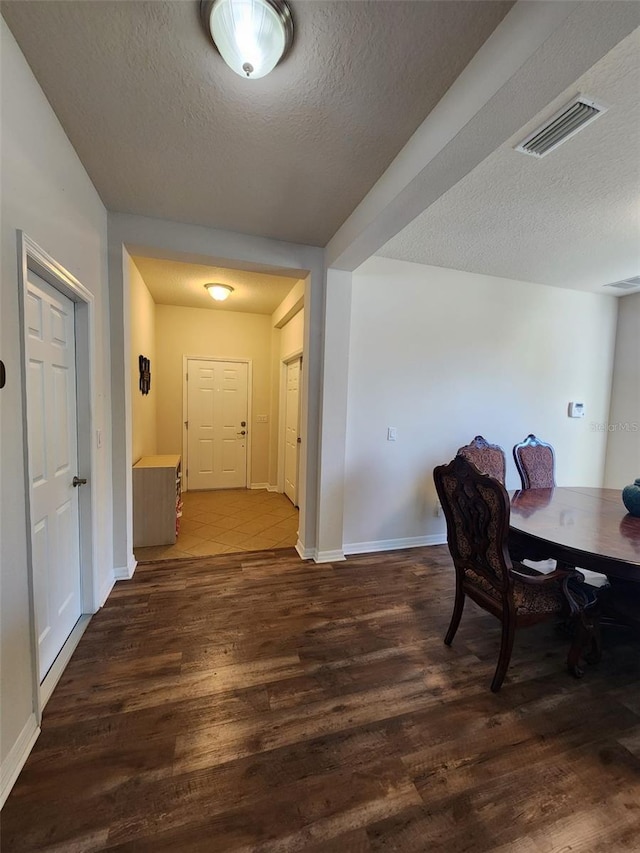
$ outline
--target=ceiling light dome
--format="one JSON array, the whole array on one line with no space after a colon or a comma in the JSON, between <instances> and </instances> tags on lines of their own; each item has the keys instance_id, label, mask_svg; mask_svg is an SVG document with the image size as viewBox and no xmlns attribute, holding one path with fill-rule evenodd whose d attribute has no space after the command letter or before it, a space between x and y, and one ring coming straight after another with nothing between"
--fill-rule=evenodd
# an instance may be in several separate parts
<instances>
[{"instance_id":1,"label":"ceiling light dome","mask_svg":"<svg viewBox=\"0 0 640 853\"><path fill-rule=\"evenodd\" d=\"M234 289L234 288L229 285L218 283L210 283L203 285L213 300L218 301L225 301L230 296Z\"/></svg>"},{"instance_id":2,"label":"ceiling light dome","mask_svg":"<svg viewBox=\"0 0 640 853\"><path fill-rule=\"evenodd\" d=\"M293 36L293 23L290 10L284 0L201 0L201 13L205 24L221 56L233 71L246 78L255 79L265 76L275 67L289 49Z\"/></svg>"}]
</instances>

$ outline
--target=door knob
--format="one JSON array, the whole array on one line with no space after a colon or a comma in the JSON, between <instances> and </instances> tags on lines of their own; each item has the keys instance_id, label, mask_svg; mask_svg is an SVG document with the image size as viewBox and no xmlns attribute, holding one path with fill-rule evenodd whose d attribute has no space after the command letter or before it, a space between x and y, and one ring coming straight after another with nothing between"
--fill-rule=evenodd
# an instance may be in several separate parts
<instances>
[{"instance_id":1,"label":"door knob","mask_svg":"<svg viewBox=\"0 0 640 853\"><path fill-rule=\"evenodd\" d=\"M241 432L237 433L237 435L241 435L242 436L246 435L246 430L242 430Z\"/></svg>"},{"instance_id":2,"label":"door knob","mask_svg":"<svg viewBox=\"0 0 640 853\"><path fill-rule=\"evenodd\" d=\"M87 479L85 478L80 478L76 476L74 476L72 481L72 485L74 488L83 485L87 483Z\"/></svg>"}]
</instances>

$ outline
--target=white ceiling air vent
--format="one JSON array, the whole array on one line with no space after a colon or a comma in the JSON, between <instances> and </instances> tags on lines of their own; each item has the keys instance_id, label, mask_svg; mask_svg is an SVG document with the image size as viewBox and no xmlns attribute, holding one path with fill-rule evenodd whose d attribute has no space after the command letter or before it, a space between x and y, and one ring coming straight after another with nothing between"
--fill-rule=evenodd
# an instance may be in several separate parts
<instances>
[{"instance_id":1,"label":"white ceiling air vent","mask_svg":"<svg viewBox=\"0 0 640 853\"><path fill-rule=\"evenodd\" d=\"M530 134L516 147L517 151L537 157L543 157L581 130L605 112L608 109L581 95L571 101L543 125Z\"/></svg>"},{"instance_id":2,"label":"white ceiling air vent","mask_svg":"<svg viewBox=\"0 0 640 853\"><path fill-rule=\"evenodd\" d=\"M636 276L634 277L622 280L612 283L604 285L604 287L617 289L621 290L628 291L634 290L640 288L640 276Z\"/></svg>"}]
</instances>

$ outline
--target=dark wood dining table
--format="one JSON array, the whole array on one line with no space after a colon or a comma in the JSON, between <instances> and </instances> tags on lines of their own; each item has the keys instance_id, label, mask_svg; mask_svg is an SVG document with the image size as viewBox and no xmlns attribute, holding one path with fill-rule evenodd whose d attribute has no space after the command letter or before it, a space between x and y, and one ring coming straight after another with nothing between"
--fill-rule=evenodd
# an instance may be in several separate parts
<instances>
[{"instance_id":1,"label":"dark wood dining table","mask_svg":"<svg viewBox=\"0 0 640 853\"><path fill-rule=\"evenodd\" d=\"M596 663L600 658L599 619L605 619L610 623L640 629L640 518L629 515L622 502L620 490L582 487L557 487L548 489L521 490L511 493L509 549L516 559L528 558L533 560L553 558L563 564L606 574L611 584L599 598L598 616L581 606L573 591L565 584L564 589L577 625L567 661L570 672L579 678L585 673L580 661L583 656L590 662ZM583 653L590 646L591 652Z\"/></svg>"},{"instance_id":2,"label":"dark wood dining table","mask_svg":"<svg viewBox=\"0 0 640 853\"><path fill-rule=\"evenodd\" d=\"M519 490L511 493L510 548L523 549L534 559L554 558L565 563L605 574L610 578L640 583L640 518L629 515L622 502L620 490L582 487L557 487L549 489Z\"/></svg>"}]
</instances>

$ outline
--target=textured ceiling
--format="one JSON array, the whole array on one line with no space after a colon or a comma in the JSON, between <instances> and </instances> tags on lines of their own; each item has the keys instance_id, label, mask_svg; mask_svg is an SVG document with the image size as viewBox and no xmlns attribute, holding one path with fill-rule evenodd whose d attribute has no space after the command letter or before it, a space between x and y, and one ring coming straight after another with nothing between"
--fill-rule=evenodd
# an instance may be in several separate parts
<instances>
[{"instance_id":1,"label":"textured ceiling","mask_svg":"<svg viewBox=\"0 0 640 853\"><path fill-rule=\"evenodd\" d=\"M365 0L336 2L292 0L296 36L291 54L266 79L249 81L240 78L224 65L201 27L198 0L99 0L43 0L14 0L3 2L1 11L108 209L324 246L509 10L511 2Z\"/></svg>"},{"instance_id":2,"label":"textured ceiling","mask_svg":"<svg viewBox=\"0 0 640 853\"><path fill-rule=\"evenodd\" d=\"M133 256L133 260L156 304L174 305L223 311L251 313L271 315L296 283L294 278L181 262ZM207 283L230 284L235 290L225 302L215 302L203 287Z\"/></svg>"},{"instance_id":3,"label":"textured ceiling","mask_svg":"<svg viewBox=\"0 0 640 853\"><path fill-rule=\"evenodd\" d=\"M545 110L465 177L381 249L377 254L402 260L613 295L624 295L624 291L602 290L602 285L640 273L640 40L639 29L624 40ZM608 112L544 158L538 159L515 152L514 146L579 92L609 107Z\"/></svg>"}]
</instances>

